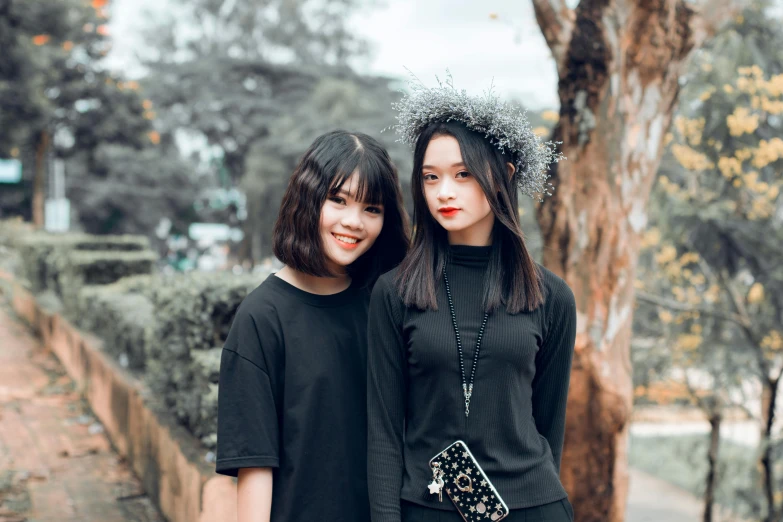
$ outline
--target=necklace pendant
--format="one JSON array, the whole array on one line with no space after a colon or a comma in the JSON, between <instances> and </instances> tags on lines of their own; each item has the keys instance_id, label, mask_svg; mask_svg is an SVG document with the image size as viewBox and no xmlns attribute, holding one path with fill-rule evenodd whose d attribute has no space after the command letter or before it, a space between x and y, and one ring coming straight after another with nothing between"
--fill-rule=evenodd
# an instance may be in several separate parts
<instances>
[{"instance_id":1,"label":"necklace pendant","mask_svg":"<svg viewBox=\"0 0 783 522\"><path fill-rule=\"evenodd\" d=\"M472 394L472 386L471 384L470 389L463 387L464 394L465 398L465 409L466 419L469 415L470 408L470 402Z\"/></svg>"}]
</instances>

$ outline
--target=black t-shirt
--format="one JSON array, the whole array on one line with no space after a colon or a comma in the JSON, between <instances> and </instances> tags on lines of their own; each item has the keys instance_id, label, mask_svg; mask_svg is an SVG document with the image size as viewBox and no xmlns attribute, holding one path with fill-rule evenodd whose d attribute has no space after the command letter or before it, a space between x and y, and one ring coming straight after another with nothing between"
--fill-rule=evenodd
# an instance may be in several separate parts
<instances>
[{"instance_id":1,"label":"black t-shirt","mask_svg":"<svg viewBox=\"0 0 783 522\"><path fill-rule=\"evenodd\" d=\"M272 522L289 522L323 520L367 522L369 518L366 460L366 333L369 292L354 285L345 291L331 295L317 295L304 292L272 274L243 301L237 312L222 353L218 403L217 473L236 476L240 468L273 467Z\"/></svg>"}]
</instances>

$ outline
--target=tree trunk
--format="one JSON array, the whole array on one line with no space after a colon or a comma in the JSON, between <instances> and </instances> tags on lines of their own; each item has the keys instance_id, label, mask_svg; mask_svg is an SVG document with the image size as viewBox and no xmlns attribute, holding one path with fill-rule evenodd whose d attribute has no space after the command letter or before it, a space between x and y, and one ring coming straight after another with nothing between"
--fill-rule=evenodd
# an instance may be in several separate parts
<instances>
[{"instance_id":1,"label":"tree trunk","mask_svg":"<svg viewBox=\"0 0 783 522\"><path fill-rule=\"evenodd\" d=\"M683 0L581 0L577 8L570 11L563 0L533 0L539 25L553 53L559 72L560 121L553 134L567 158L553 172L554 194L540 205L537 214L544 242L544 265L565 279L576 295L578 316L577 337L568 407L561 479L569 493L578 522L621 522L624 518L628 484L626 453L628 422L632 406L630 342L639 238L647 223L647 203L663 149L663 137L671 121L679 89L678 80L689 52L704 39L698 17Z\"/></svg>"},{"instance_id":2,"label":"tree trunk","mask_svg":"<svg viewBox=\"0 0 783 522\"><path fill-rule=\"evenodd\" d=\"M774 473L774 460L772 438L772 428L774 424L778 381L777 379L767 379L763 383L761 407L762 409L762 425L761 442L763 449L760 459L760 464L763 471L764 496L767 507L767 515L764 520L766 522L776 522L778 519L776 511L775 498L775 493L776 485Z\"/></svg>"},{"instance_id":3,"label":"tree trunk","mask_svg":"<svg viewBox=\"0 0 783 522\"><path fill-rule=\"evenodd\" d=\"M32 212L33 223L36 229L40 229L44 227L44 218L45 182L46 174L47 154L49 146L49 135L47 131L41 131L36 152L36 160L33 184Z\"/></svg>"},{"instance_id":4,"label":"tree trunk","mask_svg":"<svg viewBox=\"0 0 783 522\"><path fill-rule=\"evenodd\" d=\"M704 507L703 522L713 522L713 511L715 496L715 490L717 483L717 468L720 444L720 431L722 420L721 412L713 412L710 416L709 420L711 428L710 437L710 443L708 451L708 470L706 480L704 499Z\"/></svg>"}]
</instances>

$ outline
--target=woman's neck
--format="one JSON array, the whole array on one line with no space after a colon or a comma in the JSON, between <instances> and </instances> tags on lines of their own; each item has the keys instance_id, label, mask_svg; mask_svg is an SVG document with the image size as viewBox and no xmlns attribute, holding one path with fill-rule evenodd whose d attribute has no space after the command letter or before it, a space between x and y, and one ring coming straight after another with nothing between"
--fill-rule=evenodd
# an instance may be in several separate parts
<instances>
[{"instance_id":1,"label":"woman's neck","mask_svg":"<svg viewBox=\"0 0 783 522\"><path fill-rule=\"evenodd\" d=\"M319 295L330 295L342 292L351 286L351 278L346 274L342 274L335 277L321 277L309 275L293 269L285 265L282 269L275 273L276 276L297 288L306 292Z\"/></svg>"}]
</instances>

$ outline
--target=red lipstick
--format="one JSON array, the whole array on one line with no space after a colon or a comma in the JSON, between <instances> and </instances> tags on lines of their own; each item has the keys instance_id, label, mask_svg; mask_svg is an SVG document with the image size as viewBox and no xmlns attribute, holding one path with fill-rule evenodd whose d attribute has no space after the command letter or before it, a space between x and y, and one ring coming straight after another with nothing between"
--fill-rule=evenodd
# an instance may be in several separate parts
<instances>
[{"instance_id":1,"label":"red lipstick","mask_svg":"<svg viewBox=\"0 0 783 522\"><path fill-rule=\"evenodd\" d=\"M445 217L451 217L457 214L460 210L459 208L453 207L441 207L437 210Z\"/></svg>"}]
</instances>

